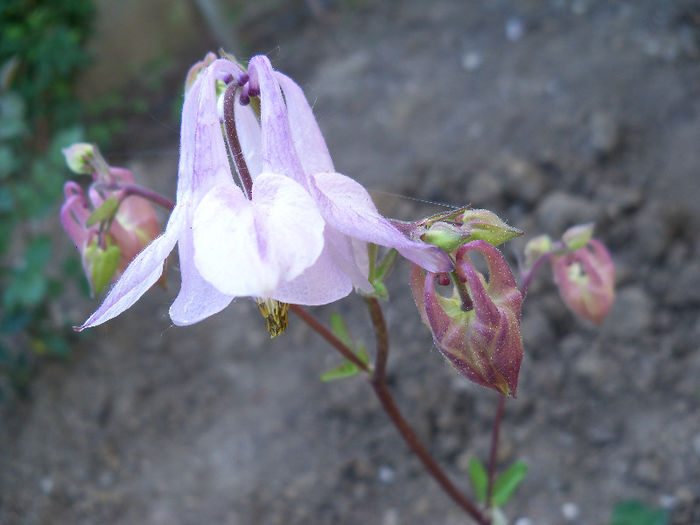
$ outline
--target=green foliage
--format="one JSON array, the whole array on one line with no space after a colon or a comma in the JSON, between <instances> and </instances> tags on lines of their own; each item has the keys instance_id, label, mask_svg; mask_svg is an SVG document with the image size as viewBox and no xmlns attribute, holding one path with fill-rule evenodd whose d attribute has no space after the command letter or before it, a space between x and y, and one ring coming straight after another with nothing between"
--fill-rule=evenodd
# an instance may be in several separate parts
<instances>
[{"instance_id":1,"label":"green foliage","mask_svg":"<svg viewBox=\"0 0 700 525\"><path fill-rule=\"evenodd\" d=\"M667 525L669 521L668 513L664 510L648 506L641 502L636 500L628 500L617 503L613 508L610 523L610 525Z\"/></svg>"},{"instance_id":2,"label":"green foliage","mask_svg":"<svg viewBox=\"0 0 700 525\"><path fill-rule=\"evenodd\" d=\"M332 313L330 319L330 326L333 333L339 340L355 353L355 355L366 365L369 361L369 357L366 349L362 343L356 343L352 337L346 324L340 315L336 313ZM349 361L343 363L327 371L320 376L321 381L325 382L352 377L363 371L357 365Z\"/></svg>"},{"instance_id":3,"label":"green foliage","mask_svg":"<svg viewBox=\"0 0 700 525\"><path fill-rule=\"evenodd\" d=\"M77 72L88 64L88 56L84 45L91 29L94 7L92 0L64 0L60 2L45 0L3 0L0 4L0 149L0 336L0 387L8 384L17 391L25 390L38 355L61 357L67 356L69 327L60 325L52 316L51 302L60 294L70 265L57 262L50 238L41 233L43 220L56 211L67 173L60 149L82 138L79 105L71 92Z\"/></svg>"},{"instance_id":4,"label":"green foliage","mask_svg":"<svg viewBox=\"0 0 700 525\"><path fill-rule=\"evenodd\" d=\"M496 479L493 486L491 502L493 507L500 507L506 504L527 473L528 467L523 461L516 461L502 474ZM469 478L475 493L476 498L479 502L486 503L488 486L488 475L485 467L481 461L476 457L472 457L469 462L468 470Z\"/></svg>"},{"instance_id":5,"label":"green foliage","mask_svg":"<svg viewBox=\"0 0 700 525\"><path fill-rule=\"evenodd\" d=\"M482 462L477 457L472 457L469 462L468 471L469 477L477 499L477 500L485 504L487 495L488 476L485 468Z\"/></svg>"},{"instance_id":6,"label":"green foliage","mask_svg":"<svg viewBox=\"0 0 700 525\"><path fill-rule=\"evenodd\" d=\"M519 460L514 463L502 474L494 482L492 498L492 504L497 507L502 506L507 503L510 498L525 476L528 469L527 464Z\"/></svg>"}]
</instances>

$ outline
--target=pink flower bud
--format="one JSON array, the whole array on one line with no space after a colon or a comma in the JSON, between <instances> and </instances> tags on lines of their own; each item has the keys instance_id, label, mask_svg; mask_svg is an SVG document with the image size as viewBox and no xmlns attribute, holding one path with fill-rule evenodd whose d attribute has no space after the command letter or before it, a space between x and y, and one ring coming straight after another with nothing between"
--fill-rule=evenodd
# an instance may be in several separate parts
<instances>
[{"instance_id":1,"label":"pink flower bud","mask_svg":"<svg viewBox=\"0 0 700 525\"><path fill-rule=\"evenodd\" d=\"M92 295L98 294L111 282L117 279L139 252L161 233L154 208L148 200L137 196L124 197L121 189L98 192L93 185L89 192L89 201L80 185L68 181L64 187L65 201L61 210L61 221L64 228L73 241L80 254L84 271L90 285ZM123 187L134 183L134 178L130 171L120 168L109 168L111 178ZM115 203L113 208L100 207L110 199Z\"/></svg>"},{"instance_id":2,"label":"pink flower bud","mask_svg":"<svg viewBox=\"0 0 700 525\"><path fill-rule=\"evenodd\" d=\"M552 257L551 261L555 282L558 286L561 297L569 308L575 313L597 324L601 323L611 307L614 300L614 265L609 253L603 244L595 239L590 239L586 245L570 253L564 255Z\"/></svg>"},{"instance_id":3,"label":"pink flower bud","mask_svg":"<svg viewBox=\"0 0 700 525\"><path fill-rule=\"evenodd\" d=\"M436 293L435 286L436 273L425 272L416 265L412 266L411 285L416 303L424 323L430 328L435 344L448 361L464 376L479 384L515 397L519 371L523 355L523 349L520 331L520 318L522 298L511 270L502 254L487 241L477 240L462 246L456 253L456 263L455 274L462 291L455 289L452 297L448 298ZM467 255L473 251L478 251L484 256L488 265L489 281L477 270Z\"/></svg>"},{"instance_id":4,"label":"pink flower bud","mask_svg":"<svg viewBox=\"0 0 700 525\"><path fill-rule=\"evenodd\" d=\"M119 277L136 255L162 232L153 206L150 201L142 197L131 195L122 201L115 215L110 230L110 234L120 249L121 255L118 271L114 278ZM125 186L135 183L133 174L127 169L116 167L110 167L110 174L120 185ZM104 192L102 196L96 190L90 190L90 197L95 208L99 207L105 199L119 195L119 190Z\"/></svg>"}]
</instances>

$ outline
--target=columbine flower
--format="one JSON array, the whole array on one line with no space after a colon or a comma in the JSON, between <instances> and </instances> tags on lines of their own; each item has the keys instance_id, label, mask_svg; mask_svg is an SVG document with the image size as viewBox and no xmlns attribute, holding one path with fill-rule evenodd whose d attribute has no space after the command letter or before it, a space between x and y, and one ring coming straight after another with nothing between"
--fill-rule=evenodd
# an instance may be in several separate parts
<instances>
[{"instance_id":1,"label":"columbine flower","mask_svg":"<svg viewBox=\"0 0 700 525\"><path fill-rule=\"evenodd\" d=\"M367 280L368 268L366 242L395 248L404 256L430 271L445 271L451 269L451 263L445 253L436 247L410 240L378 212L366 190L354 180L336 172L325 142L309 105L300 87L288 77L274 70L266 56L255 56L249 63L249 84L243 88L242 97L260 94L260 133L254 120L247 119L244 128L238 128L244 154L251 174L269 169L260 159L269 159L278 165L280 171L304 187L313 198L326 224L324 232L325 248L315 263L296 279L280 285L272 297L283 302L312 305L332 302L348 295L354 287L371 292L372 287ZM284 156L274 155L265 139L266 129L284 145ZM236 116L246 108L236 105Z\"/></svg>"},{"instance_id":2,"label":"columbine flower","mask_svg":"<svg viewBox=\"0 0 700 525\"><path fill-rule=\"evenodd\" d=\"M81 328L97 325L112 318L131 306L157 280L159 269L177 242L182 282L180 292L170 309L170 316L175 324L188 325L201 320L225 308L236 295L267 295L274 290L281 279L294 277L315 261L323 247L323 222L313 202L303 188L287 177L271 171L260 175L253 189L252 200L248 200L232 179L217 111L216 80L245 77L240 68L228 60L215 60L200 74L186 93L183 109L181 135L181 153L178 172L177 200L164 234L154 241L135 258L102 304ZM203 240L205 245L218 248L198 259L207 263L206 270L210 275L227 272L229 267L236 268L235 279L228 281L226 289L220 290L204 278L196 262L194 243ZM266 134L267 141L274 143L275 138ZM211 216L212 210L222 215ZM205 198L207 205L199 206ZM227 252L226 247L235 247Z\"/></svg>"},{"instance_id":3,"label":"columbine flower","mask_svg":"<svg viewBox=\"0 0 700 525\"><path fill-rule=\"evenodd\" d=\"M448 298L437 293L435 289L436 274L426 273L414 265L411 272L411 287L423 322L430 328L436 345L445 358L464 376L477 383L505 394L515 396L523 351L520 329L520 318L522 298L510 268L498 249L485 241L479 240L468 243L457 250L455 271L459 286L463 286L461 293L455 288L453 296ZM468 252L481 251L488 264L488 282L469 259Z\"/></svg>"},{"instance_id":4,"label":"columbine flower","mask_svg":"<svg viewBox=\"0 0 700 525\"><path fill-rule=\"evenodd\" d=\"M223 309L236 296L251 296L301 304L324 304L348 295L354 284L368 290L366 251L360 240L391 246L434 271L450 269L449 259L439 249L406 239L377 212L365 190L351 179L334 173L328 152L301 90L288 78L275 73L264 56L251 59L248 76L233 62L222 59L196 66L201 71L186 92L183 110L177 200L165 232L136 257L98 309L80 329L106 322L132 305L154 283L163 262L177 242L183 285L169 312L174 324L184 325L196 322ZM249 107L236 106L235 115L230 115L243 152L231 152L239 167L243 161L252 177L242 191L233 181L217 108L217 80L244 86L238 94L238 100L261 94L261 123ZM279 91L282 84L286 102Z\"/></svg>"},{"instance_id":5,"label":"columbine flower","mask_svg":"<svg viewBox=\"0 0 700 525\"><path fill-rule=\"evenodd\" d=\"M614 266L611 256L605 247L600 241L590 238L584 246L564 255L553 256L551 260L554 278L562 298L568 307L575 313L597 324L601 323L611 307L614 300Z\"/></svg>"}]
</instances>

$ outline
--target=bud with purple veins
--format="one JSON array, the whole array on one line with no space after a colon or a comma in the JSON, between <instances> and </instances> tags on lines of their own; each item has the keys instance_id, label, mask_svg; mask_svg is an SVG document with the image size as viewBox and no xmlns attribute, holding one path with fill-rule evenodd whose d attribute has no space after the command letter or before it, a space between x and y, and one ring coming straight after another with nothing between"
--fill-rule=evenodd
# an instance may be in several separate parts
<instances>
[{"instance_id":1,"label":"bud with purple veins","mask_svg":"<svg viewBox=\"0 0 700 525\"><path fill-rule=\"evenodd\" d=\"M437 293L435 286L436 274L424 271L416 265L412 266L411 285L416 303L423 321L431 330L435 344L448 361L464 376L477 383L515 398L519 371L523 355L523 347L520 332L520 320L522 297L508 263L497 248L482 239L468 243L457 250L453 276L454 289L452 297L445 297ZM468 256L472 252L480 252L488 264L488 280L476 268Z\"/></svg>"},{"instance_id":2,"label":"bud with purple veins","mask_svg":"<svg viewBox=\"0 0 700 525\"><path fill-rule=\"evenodd\" d=\"M612 305L615 293L614 286L614 265L611 257L605 246L598 240L591 238L583 247L566 254L553 256L551 261L555 282L562 298L568 307L575 313L597 324L601 323Z\"/></svg>"}]
</instances>

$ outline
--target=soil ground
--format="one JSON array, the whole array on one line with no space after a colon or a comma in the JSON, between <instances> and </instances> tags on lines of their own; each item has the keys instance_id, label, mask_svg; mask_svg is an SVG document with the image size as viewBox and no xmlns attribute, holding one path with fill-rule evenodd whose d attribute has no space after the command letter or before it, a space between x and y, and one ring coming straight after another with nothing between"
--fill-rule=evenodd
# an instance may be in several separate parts
<instances>
[{"instance_id":1,"label":"soil ground","mask_svg":"<svg viewBox=\"0 0 700 525\"><path fill-rule=\"evenodd\" d=\"M507 403L499 465L523 458L531 471L505 511L513 524L605 524L613 503L630 497L671 508L676 524L700 524L700 175L700 5L696 2L620 1L429 2L333 3L323 19L313 19L301 6L276 11L241 34L254 52L269 52L274 64L305 87L338 169L374 189L378 204L388 215L415 219L437 208L411 199L490 208L531 236L544 231L556 235L572 224L591 220L615 257L618 287L616 306L600 328L576 320L564 307L546 271L534 284L522 315L525 350L518 399ZM72 362L45 365L28 398L0 407L0 524L300 524L457 525L471 523L425 473L397 435L361 377L326 385L317 376L339 360L320 339L293 317L287 334L270 342L254 303L245 299L192 328L172 327L166 311L179 286L176 260L171 263L168 292L153 290L127 313L79 338ZM441 358L419 319L407 285L407 264L400 264L390 282L391 301L387 307L393 346L389 365L392 390L410 422L460 486L466 487L468 458L486 458L496 395L459 378ZM122 160L157 190L173 195L177 160L177 130L154 118L137 125L123 147L134 154ZM332 310L343 313L357 335L370 332L361 300L351 298L314 312L324 320ZM96 306L84 300L67 304L62 315L76 323ZM208 41L192 54L203 57Z\"/></svg>"}]
</instances>

